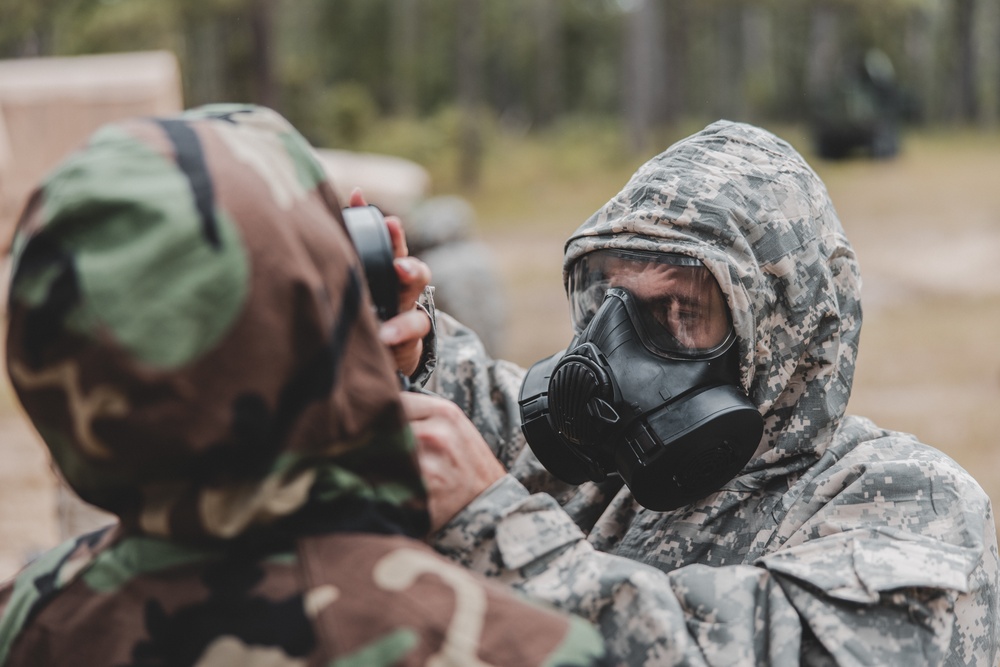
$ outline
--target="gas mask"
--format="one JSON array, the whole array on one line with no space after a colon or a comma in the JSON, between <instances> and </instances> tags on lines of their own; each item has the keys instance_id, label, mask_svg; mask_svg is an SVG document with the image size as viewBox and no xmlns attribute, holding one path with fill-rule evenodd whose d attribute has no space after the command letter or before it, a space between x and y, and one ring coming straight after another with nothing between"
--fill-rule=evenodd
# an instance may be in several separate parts
<instances>
[{"instance_id":1,"label":"gas mask","mask_svg":"<svg viewBox=\"0 0 1000 667\"><path fill-rule=\"evenodd\" d=\"M522 383L519 400L523 435L540 462L555 476L571 485L619 474L639 504L658 512L674 509L709 495L737 475L755 452L763 431L763 418L739 386L739 361L736 339L722 292L708 269L699 260L681 255L603 249L584 256L571 268L568 285L576 335L567 350L533 364Z\"/></svg>"}]
</instances>

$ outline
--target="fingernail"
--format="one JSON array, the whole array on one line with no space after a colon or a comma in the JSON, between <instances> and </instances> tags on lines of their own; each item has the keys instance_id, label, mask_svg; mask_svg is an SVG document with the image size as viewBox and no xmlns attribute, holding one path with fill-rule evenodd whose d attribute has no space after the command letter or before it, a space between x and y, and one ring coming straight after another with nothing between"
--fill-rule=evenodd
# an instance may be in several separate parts
<instances>
[{"instance_id":1,"label":"fingernail","mask_svg":"<svg viewBox=\"0 0 1000 667\"><path fill-rule=\"evenodd\" d=\"M395 260L400 269L408 276L413 276L416 272L416 267L414 262L411 258L406 257Z\"/></svg>"},{"instance_id":2,"label":"fingernail","mask_svg":"<svg viewBox=\"0 0 1000 667\"><path fill-rule=\"evenodd\" d=\"M390 345L396 343L399 333L398 328L391 324L384 324L380 327L379 336L380 340L385 344Z\"/></svg>"}]
</instances>

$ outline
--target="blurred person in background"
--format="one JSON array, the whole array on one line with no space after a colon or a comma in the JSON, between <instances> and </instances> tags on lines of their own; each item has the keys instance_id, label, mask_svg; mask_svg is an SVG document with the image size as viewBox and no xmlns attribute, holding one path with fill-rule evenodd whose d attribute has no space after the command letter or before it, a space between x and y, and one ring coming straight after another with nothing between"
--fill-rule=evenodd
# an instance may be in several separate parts
<instances>
[{"instance_id":1,"label":"blurred person in background","mask_svg":"<svg viewBox=\"0 0 1000 667\"><path fill-rule=\"evenodd\" d=\"M429 489L435 548L455 561L596 622L614 653L637 665L996 665L999 636L997 543L991 502L976 481L950 458L910 435L883 429L863 417L847 415L862 320L858 263L822 181L788 143L757 127L721 121L678 143L640 167L624 188L571 236L565 245L564 278L576 332L568 349L525 370L490 358L471 331L439 311L437 318L436 368L427 387L456 402L419 394L404 395Z\"/></svg>"},{"instance_id":2,"label":"blurred person in background","mask_svg":"<svg viewBox=\"0 0 1000 667\"><path fill-rule=\"evenodd\" d=\"M0 665L587 665L604 664L600 636L586 623L531 604L445 560L420 541L429 528L427 501L400 401L397 368L414 371L429 320L412 305L429 276L416 260L397 262L403 284L402 314L379 330L359 260L349 241L336 197L305 140L280 116L264 108L226 106L198 109L176 117L138 119L105 126L50 174L37 189L15 230L6 363L17 395L68 483L83 499L119 516L119 523L61 545L40 557L0 590Z\"/></svg>"}]
</instances>

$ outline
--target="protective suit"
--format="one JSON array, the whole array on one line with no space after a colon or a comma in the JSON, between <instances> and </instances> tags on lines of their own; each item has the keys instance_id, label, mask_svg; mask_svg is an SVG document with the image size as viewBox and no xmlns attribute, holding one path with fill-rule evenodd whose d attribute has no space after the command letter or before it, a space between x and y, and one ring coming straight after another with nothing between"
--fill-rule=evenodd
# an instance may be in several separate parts
<instances>
[{"instance_id":1,"label":"protective suit","mask_svg":"<svg viewBox=\"0 0 1000 667\"><path fill-rule=\"evenodd\" d=\"M709 268L725 296L738 344L740 387L759 410L765 424L758 448L736 477L702 499L662 513L642 508L618 478L570 486L554 479L540 465L519 432L518 391L524 371L509 363L487 359L471 331L438 313L438 365L429 387L457 401L476 424L510 473L477 498L436 536L436 548L454 559L522 590L588 617L600 625L613 651L637 665L996 665L998 638L998 553L991 502L971 476L947 456L907 435L882 429L863 417L846 415L862 323L858 264L822 182L790 145L760 128L720 121L673 146L641 167L621 192L584 223L565 243L564 278L581 257L608 248L687 255Z\"/></svg>"},{"instance_id":2,"label":"protective suit","mask_svg":"<svg viewBox=\"0 0 1000 667\"><path fill-rule=\"evenodd\" d=\"M532 605L448 562L419 540L429 528L425 495L401 407L392 359L377 337L377 326L361 265L348 240L337 199L305 140L278 115L264 108L208 107L176 117L138 119L104 127L45 179L26 208L13 243L6 361L14 388L64 477L82 498L119 516L116 526L73 540L40 557L0 590L0 665L300 665L603 665L601 638L587 623Z\"/></svg>"}]
</instances>

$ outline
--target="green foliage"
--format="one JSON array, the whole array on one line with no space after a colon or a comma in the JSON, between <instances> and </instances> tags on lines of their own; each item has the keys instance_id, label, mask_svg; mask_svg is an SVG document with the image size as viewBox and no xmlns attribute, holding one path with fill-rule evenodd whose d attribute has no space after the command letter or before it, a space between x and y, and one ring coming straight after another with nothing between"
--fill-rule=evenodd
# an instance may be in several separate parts
<instances>
[{"instance_id":1,"label":"green foliage","mask_svg":"<svg viewBox=\"0 0 1000 667\"><path fill-rule=\"evenodd\" d=\"M318 95L311 110L311 127L316 138L321 145L352 149L358 147L366 138L377 123L378 115L377 107L367 87L355 82L346 82L330 87Z\"/></svg>"},{"instance_id":2,"label":"green foliage","mask_svg":"<svg viewBox=\"0 0 1000 667\"><path fill-rule=\"evenodd\" d=\"M93 53L105 51L134 51L154 49L173 49L177 48L178 26L178 13L176 7L161 0L106 0L99 4L99 9L75 12L65 21L66 27L62 30L61 48L67 53Z\"/></svg>"},{"instance_id":3,"label":"green foliage","mask_svg":"<svg viewBox=\"0 0 1000 667\"><path fill-rule=\"evenodd\" d=\"M357 147L363 151L398 155L414 161L428 169L435 187L444 191L453 191L461 189L461 177L460 173L463 119L462 112L455 106L445 106L432 114L421 118L413 116L400 116L384 119ZM500 132L496 121L488 111L482 111L478 118L484 148L488 155Z\"/></svg>"},{"instance_id":4,"label":"green foliage","mask_svg":"<svg viewBox=\"0 0 1000 667\"><path fill-rule=\"evenodd\" d=\"M726 116L756 122L806 120L818 80L849 70L867 48L878 47L892 59L899 80L932 119L947 119L957 109L978 109L985 123L1000 112L995 72L1000 70L1000 51L994 47L1000 28L1000 11L991 10L1000 0L978 0L975 26L966 29L956 17L963 4L944 0L646 0L662 3L657 26L633 20L642 3L629 0L255 0L0 0L0 57L59 55L166 48L179 56L187 104L236 101L272 103L316 141L349 147L365 145L383 117L401 116L391 135L403 142L399 151L424 156L452 151L456 140L444 120L460 102L484 107L487 116L508 129L536 131L561 117L649 118L653 126L633 129L632 136L657 135L656 123L666 120L674 127L681 119ZM624 93L634 72L626 70L628 50L647 39L659 40L641 44L653 59L644 86L661 86L641 114L626 113L638 96ZM834 21L832 50L817 57L817 30L826 20ZM476 74L474 90L462 92L459 70L469 65ZM960 87L958 73L975 70L975 87ZM426 120L430 135L404 129L417 119ZM475 16L471 25L464 18L471 7Z\"/></svg>"}]
</instances>

